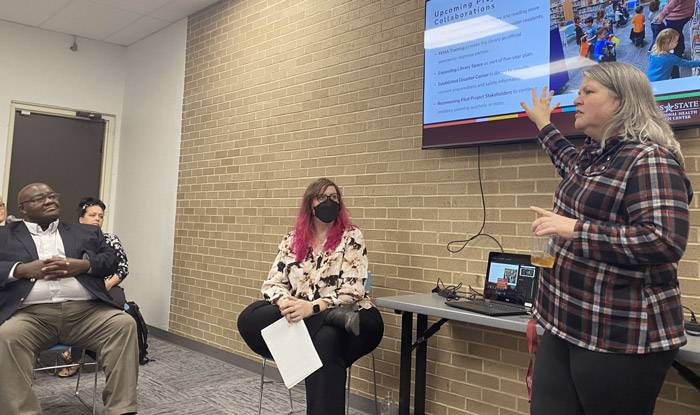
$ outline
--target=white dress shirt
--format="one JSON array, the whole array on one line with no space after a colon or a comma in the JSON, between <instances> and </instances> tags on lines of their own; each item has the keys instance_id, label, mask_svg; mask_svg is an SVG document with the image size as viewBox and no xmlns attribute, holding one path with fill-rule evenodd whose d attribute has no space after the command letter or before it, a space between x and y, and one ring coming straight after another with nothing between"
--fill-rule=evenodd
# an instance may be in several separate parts
<instances>
[{"instance_id":1,"label":"white dress shirt","mask_svg":"<svg viewBox=\"0 0 700 415\"><path fill-rule=\"evenodd\" d=\"M48 280L37 280L29 294L23 299L22 306L47 303L57 303L69 301L80 301L91 300L95 298L76 278L71 277ZM24 223L29 231L36 247L40 261L55 256L65 257L65 250L62 239L58 230L58 219L49 225L45 231L37 224L25 221ZM10 275L14 274L14 266Z\"/></svg>"}]
</instances>

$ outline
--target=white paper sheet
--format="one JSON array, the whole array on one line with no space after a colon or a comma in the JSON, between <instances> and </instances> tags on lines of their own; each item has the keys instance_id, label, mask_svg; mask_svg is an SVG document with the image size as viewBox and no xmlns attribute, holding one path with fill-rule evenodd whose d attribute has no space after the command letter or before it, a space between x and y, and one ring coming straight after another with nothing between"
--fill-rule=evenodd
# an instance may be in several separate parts
<instances>
[{"instance_id":1,"label":"white paper sheet","mask_svg":"<svg viewBox=\"0 0 700 415\"><path fill-rule=\"evenodd\" d=\"M261 330L261 334L277 366L286 387L290 389L318 369L322 367L322 363L314 346L304 322L289 323L284 317Z\"/></svg>"}]
</instances>

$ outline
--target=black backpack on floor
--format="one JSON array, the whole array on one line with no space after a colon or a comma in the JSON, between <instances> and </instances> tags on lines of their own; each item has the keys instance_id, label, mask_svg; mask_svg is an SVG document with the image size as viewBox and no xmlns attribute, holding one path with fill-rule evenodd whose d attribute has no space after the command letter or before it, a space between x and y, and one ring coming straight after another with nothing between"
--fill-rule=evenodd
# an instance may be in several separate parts
<instances>
[{"instance_id":1,"label":"black backpack on floor","mask_svg":"<svg viewBox=\"0 0 700 415\"><path fill-rule=\"evenodd\" d=\"M137 304L132 301L130 301L125 304L125 312L132 316L136 322L137 327L137 331L139 354L139 364L144 365L153 359L148 358L148 345L147 341L148 335L148 329L145 321L141 313Z\"/></svg>"}]
</instances>

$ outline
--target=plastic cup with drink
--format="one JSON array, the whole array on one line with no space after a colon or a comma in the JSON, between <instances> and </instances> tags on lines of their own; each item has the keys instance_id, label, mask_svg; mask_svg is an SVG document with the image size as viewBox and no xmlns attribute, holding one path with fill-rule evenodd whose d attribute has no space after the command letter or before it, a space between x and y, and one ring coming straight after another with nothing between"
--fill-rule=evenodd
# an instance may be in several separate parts
<instances>
[{"instance_id":1,"label":"plastic cup with drink","mask_svg":"<svg viewBox=\"0 0 700 415\"><path fill-rule=\"evenodd\" d=\"M552 268L555 260L553 247L554 245L554 236L547 235L541 236L533 235L531 255L531 263L542 268Z\"/></svg>"}]
</instances>

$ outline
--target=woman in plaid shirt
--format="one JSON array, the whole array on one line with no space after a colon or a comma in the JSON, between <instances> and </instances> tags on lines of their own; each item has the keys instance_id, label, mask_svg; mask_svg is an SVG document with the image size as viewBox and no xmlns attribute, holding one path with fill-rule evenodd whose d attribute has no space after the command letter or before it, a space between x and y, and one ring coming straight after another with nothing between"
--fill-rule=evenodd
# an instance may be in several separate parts
<instances>
[{"instance_id":1,"label":"woman in plaid shirt","mask_svg":"<svg viewBox=\"0 0 700 415\"><path fill-rule=\"evenodd\" d=\"M550 122L552 92L543 91L539 98L533 89L532 106L520 103L540 131L539 138L562 179L556 191L553 211L532 207L540 216L532 224L534 234L555 236L555 266L543 272L533 315L545 329L535 363L531 414L652 414L665 375L680 347L686 343L676 265L685 251L689 229L688 205L692 197L691 185L685 174L680 146L657 104L646 76L634 66L620 63L605 63L587 68L576 100L575 127L588 135L581 150L576 149Z\"/></svg>"}]
</instances>

